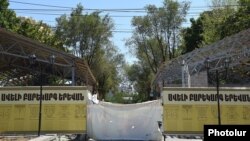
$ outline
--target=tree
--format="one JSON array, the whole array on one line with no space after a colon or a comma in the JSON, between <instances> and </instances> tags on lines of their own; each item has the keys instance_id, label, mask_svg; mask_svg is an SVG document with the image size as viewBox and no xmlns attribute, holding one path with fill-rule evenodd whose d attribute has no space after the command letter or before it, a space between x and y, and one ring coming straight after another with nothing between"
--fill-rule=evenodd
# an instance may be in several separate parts
<instances>
[{"instance_id":1,"label":"tree","mask_svg":"<svg viewBox=\"0 0 250 141\"><path fill-rule=\"evenodd\" d=\"M56 34L58 38L64 41L64 47L71 51L71 53L87 61L87 63L92 71L97 80L98 84L98 88L97 88L99 95L99 99L103 99L106 93L110 90L117 90L119 82L118 68L124 61L123 55L119 54L116 49L112 44L110 38L112 35L111 29L113 28L113 24L111 19L108 15L100 16L98 11L88 14L83 14L83 6L79 3L76 8L72 10L70 16L63 15L58 18L57 19Z\"/></svg>"},{"instance_id":2,"label":"tree","mask_svg":"<svg viewBox=\"0 0 250 141\"><path fill-rule=\"evenodd\" d=\"M211 0L210 3L212 8L215 9L223 8L227 8L232 9L229 7L233 7L237 4L237 0Z\"/></svg>"},{"instance_id":3,"label":"tree","mask_svg":"<svg viewBox=\"0 0 250 141\"><path fill-rule=\"evenodd\" d=\"M190 27L183 29L182 33L183 39L184 44L183 42L184 47L182 47L182 51L183 53L187 53L193 51L194 49L202 47L203 37L202 32L203 34L203 26L201 18L199 18L196 20L192 18L190 20L191 23L191 27Z\"/></svg>"},{"instance_id":4,"label":"tree","mask_svg":"<svg viewBox=\"0 0 250 141\"><path fill-rule=\"evenodd\" d=\"M8 9L9 4L8 1L9 0L0 0L0 27L2 28L6 28L4 29L10 30L15 32L17 30L18 26L17 26L20 20L16 17L16 13L12 10Z\"/></svg>"},{"instance_id":5,"label":"tree","mask_svg":"<svg viewBox=\"0 0 250 141\"><path fill-rule=\"evenodd\" d=\"M162 7L157 8L156 6L150 5L146 7L147 15L145 16L133 17L132 24L135 28L135 32L134 30L133 37L126 44L130 45L136 52L137 57L142 61L145 60L153 73L156 73L161 63L176 57L176 49L178 48L180 27L182 23L185 19L186 14L190 4L185 2L181 3L171 0L165 0Z\"/></svg>"},{"instance_id":6,"label":"tree","mask_svg":"<svg viewBox=\"0 0 250 141\"><path fill-rule=\"evenodd\" d=\"M212 8L211 10L202 12L199 17L195 20L196 19L190 19L191 25L191 27L184 28L182 31L182 38L183 40L182 45L183 51L181 52L186 53L192 51L197 48L201 48L202 47L213 43L221 39L221 34L222 30L221 29L226 19L235 12L235 10L233 6L233 1L229 0L213 0L212 3Z\"/></svg>"},{"instance_id":7,"label":"tree","mask_svg":"<svg viewBox=\"0 0 250 141\"><path fill-rule=\"evenodd\" d=\"M57 18L57 22L56 33L61 40L65 41L64 46L67 48L72 50L73 54L80 57L85 59L90 67L92 66L94 62L93 60L95 56L100 50L101 48L105 47L106 44L110 42L108 38L112 36L111 29L113 28L113 24L109 16L105 15L107 16L102 17L98 14L101 12L94 12L90 14L86 14L84 15L82 14L83 10L83 7L79 4L78 3L77 8L73 9L73 10L70 16L68 17L65 15L60 16L62 17Z\"/></svg>"},{"instance_id":8,"label":"tree","mask_svg":"<svg viewBox=\"0 0 250 141\"><path fill-rule=\"evenodd\" d=\"M147 65L143 65L140 61L136 63L126 67L125 71L127 75L129 80L134 84L134 89L135 87L136 92L138 92L138 98L139 96L142 101L141 102L149 99L149 95L151 91L151 81L153 78L153 74L149 67Z\"/></svg>"},{"instance_id":9,"label":"tree","mask_svg":"<svg viewBox=\"0 0 250 141\"><path fill-rule=\"evenodd\" d=\"M25 36L40 42L47 45L61 50L65 50L62 45L62 41L59 40L56 36L54 32L51 28L51 27L41 21L36 21L31 18L19 17L18 16L19 22L20 23L17 23L18 28L17 28L15 32L17 32L17 33Z\"/></svg>"},{"instance_id":10,"label":"tree","mask_svg":"<svg viewBox=\"0 0 250 141\"><path fill-rule=\"evenodd\" d=\"M185 28L182 33L183 42L182 43L183 53L189 52L195 49L195 48L199 48L213 43L228 36L235 34L243 30L250 28L250 17L249 19L250 1L248 0L238 0L239 6L235 6L235 1L227 0L213 0L212 2L212 6L213 8L209 11L205 11L202 13L200 15L196 20L192 19L191 20L191 27Z\"/></svg>"},{"instance_id":11,"label":"tree","mask_svg":"<svg viewBox=\"0 0 250 141\"><path fill-rule=\"evenodd\" d=\"M98 82L98 87L99 99L104 99L106 93L107 94L110 90L114 93L117 93L118 91L118 86L121 81L120 75L119 74L119 70L122 69L124 62L124 56L121 54L119 54L114 46L110 45L110 46L105 49L107 50L103 50L103 53L99 54L97 54L94 58L95 62L92 66L92 71Z\"/></svg>"},{"instance_id":12,"label":"tree","mask_svg":"<svg viewBox=\"0 0 250 141\"><path fill-rule=\"evenodd\" d=\"M55 47L62 50L62 43L56 37L52 29L46 24L41 21L36 21L31 18L19 17L17 17L15 11L8 9L9 4L7 0L0 0L0 27L25 36L38 41L45 44L49 46Z\"/></svg>"},{"instance_id":13,"label":"tree","mask_svg":"<svg viewBox=\"0 0 250 141\"><path fill-rule=\"evenodd\" d=\"M168 61L174 58L178 55L179 51L177 52L179 45L180 39L179 41L180 28L182 24L185 20L185 17L189 8L189 2L184 2L180 3L176 1L172 0L164 0L162 7L157 7L154 5L149 5L145 7L147 14L143 16L134 17L132 20L132 24L135 29L131 38L126 43L135 54L138 59L138 62L128 68L127 73L130 81L133 81L135 85L135 88L140 95L142 95L143 99L149 99L149 95L151 91L151 83L153 76L157 73L158 69L163 62Z\"/></svg>"},{"instance_id":14,"label":"tree","mask_svg":"<svg viewBox=\"0 0 250 141\"><path fill-rule=\"evenodd\" d=\"M243 30L250 28L250 12L249 14L250 8L250 1L248 0L241 0L237 3L239 3L239 9L235 13L231 15L226 19L221 27L221 34L220 32L221 39L227 36L229 36L237 33Z\"/></svg>"}]
</instances>

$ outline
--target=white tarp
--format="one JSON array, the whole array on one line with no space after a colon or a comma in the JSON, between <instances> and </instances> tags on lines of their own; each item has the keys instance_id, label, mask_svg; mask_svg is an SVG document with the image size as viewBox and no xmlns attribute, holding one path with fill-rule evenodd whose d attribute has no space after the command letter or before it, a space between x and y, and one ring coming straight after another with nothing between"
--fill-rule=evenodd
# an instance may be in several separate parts
<instances>
[{"instance_id":1,"label":"white tarp","mask_svg":"<svg viewBox=\"0 0 250 141\"><path fill-rule=\"evenodd\" d=\"M155 140L153 141L161 140L161 133L158 127L158 121L162 121L162 108L160 99L155 101L152 101L143 103L135 104L114 104L105 102L101 102L98 104L88 104L88 117L87 128L88 136L96 140Z\"/></svg>"}]
</instances>

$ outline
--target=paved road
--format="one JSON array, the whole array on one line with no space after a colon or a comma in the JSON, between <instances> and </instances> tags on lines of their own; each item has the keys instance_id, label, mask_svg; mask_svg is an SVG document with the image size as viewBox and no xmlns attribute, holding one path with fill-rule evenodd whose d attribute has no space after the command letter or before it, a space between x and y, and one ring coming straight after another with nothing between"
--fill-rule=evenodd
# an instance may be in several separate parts
<instances>
[{"instance_id":1,"label":"paved road","mask_svg":"<svg viewBox=\"0 0 250 141\"><path fill-rule=\"evenodd\" d=\"M53 135L43 135L39 137L31 136L0 136L0 141L9 141L13 140L24 141L70 141L70 140L69 136L61 135L63 136ZM167 136L166 140L165 141L202 141L202 139L179 139L181 138ZM90 139L87 141L94 141L96 140ZM162 137L162 141L164 141L164 140Z\"/></svg>"},{"instance_id":2,"label":"paved road","mask_svg":"<svg viewBox=\"0 0 250 141\"><path fill-rule=\"evenodd\" d=\"M202 139L198 139L200 138L196 139L188 139L173 137L167 136L165 140L166 141L202 141ZM59 140L62 141L68 141L68 139L62 136ZM87 141L94 141L96 140L90 139ZM163 136L161 141L165 141L164 140Z\"/></svg>"}]
</instances>

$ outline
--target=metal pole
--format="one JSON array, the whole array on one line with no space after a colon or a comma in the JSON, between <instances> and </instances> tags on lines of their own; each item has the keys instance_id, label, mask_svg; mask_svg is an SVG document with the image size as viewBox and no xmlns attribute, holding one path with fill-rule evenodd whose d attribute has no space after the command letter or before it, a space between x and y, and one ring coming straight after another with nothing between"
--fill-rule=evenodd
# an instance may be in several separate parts
<instances>
[{"instance_id":1,"label":"metal pole","mask_svg":"<svg viewBox=\"0 0 250 141\"><path fill-rule=\"evenodd\" d=\"M221 116L220 113L221 115L220 110L220 104L219 91L219 82L220 84L219 79L219 73L217 69L216 71L216 82L217 86L216 84L217 92L217 99L218 113L218 124L221 125Z\"/></svg>"},{"instance_id":2,"label":"metal pole","mask_svg":"<svg viewBox=\"0 0 250 141\"><path fill-rule=\"evenodd\" d=\"M42 82L43 84L42 77L42 67L40 66L41 67L40 70L40 97L39 102L40 100L39 107L39 119L38 132L38 136L40 136L41 126L42 111L42 89L43 91L42 87L43 89L42 84L43 86Z\"/></svg>"},{"instance_id":3,"label":"metal pole","mask_svg":"<svg viewBox=\"0 0 250 141\"><path fill-rule=\"evenodd\" d=\"M183 60L181 68L182 70L182 87L185 87L185 71L184 73L185 69L184 66L185 68L185 61Z\"/></svg>"},{"instance_id":4,"label":"metal pole","mask_svg":"<svg viewBox=\"0 0 250 141\"><path fill-rule=\"evenodd\" d=\"M75 65L73 63L72 68L72 86L75 86Z\"/></svg>"}]
</instances>

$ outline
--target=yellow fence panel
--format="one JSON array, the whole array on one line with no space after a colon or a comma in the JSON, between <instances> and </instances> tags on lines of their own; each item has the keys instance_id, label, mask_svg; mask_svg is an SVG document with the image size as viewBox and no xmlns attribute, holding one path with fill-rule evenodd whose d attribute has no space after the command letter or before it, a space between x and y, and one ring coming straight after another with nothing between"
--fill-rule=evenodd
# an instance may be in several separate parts
<instances>
[{"instance_id":1,"label":"yellow fence panel","mask_svg":"<svg viewBox=\"0 0 250 141\"><path fill-rule=\"evenodd\" d=\"M163 123L164 133L171 134L203 134L203 125L213 124L218 125L218 110L217 93L215 88L164 88L162 93L163 101ZM221 88L219 97L220 105L221 124L232 124L241 125L250 124L250 88Z\"/></svg>"},{"instance_id":2,"label":"yellow fence panel","mask_svg":"<svg viewBox=\"0 0 250 141\"><path fill-rule=\"evenodd\" d=\"M86 128L87 104L87 91L88 91L86 87L49 87L46 86L42 88L42 104L41 133L82 133L86 132ZM40 87L2 87L0 90L0 133L35 133L38 131L39 117Z\"/></svg>"}]
</instances>

